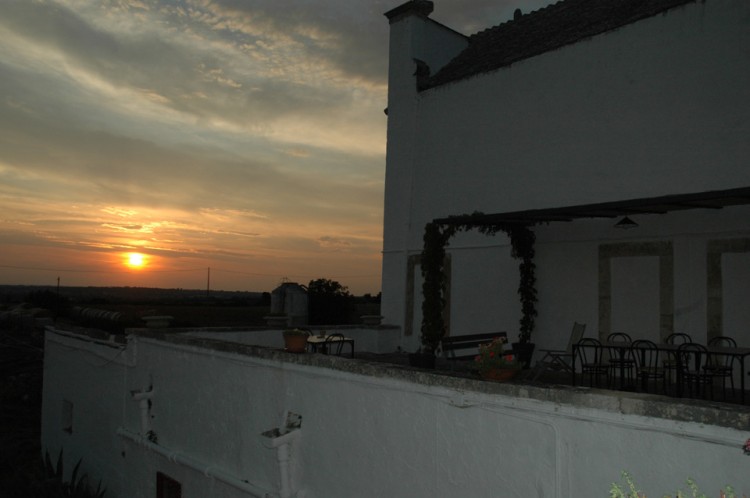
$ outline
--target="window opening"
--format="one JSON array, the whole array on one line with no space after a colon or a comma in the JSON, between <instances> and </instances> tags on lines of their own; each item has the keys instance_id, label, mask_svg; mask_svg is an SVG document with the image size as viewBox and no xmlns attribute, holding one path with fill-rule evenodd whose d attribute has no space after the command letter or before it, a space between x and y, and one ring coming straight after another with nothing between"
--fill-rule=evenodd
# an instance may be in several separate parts
<instances>
[{"instance_id":1,"label":"window opening","mask_svg":"<svg viewBox=\"0 0 750 498\"><path fill-rule=\"evenodd\" d=\"M181 498L181 484L176 480L160 472L157 472L157 498Z\"/></svg>"}]
</instances>

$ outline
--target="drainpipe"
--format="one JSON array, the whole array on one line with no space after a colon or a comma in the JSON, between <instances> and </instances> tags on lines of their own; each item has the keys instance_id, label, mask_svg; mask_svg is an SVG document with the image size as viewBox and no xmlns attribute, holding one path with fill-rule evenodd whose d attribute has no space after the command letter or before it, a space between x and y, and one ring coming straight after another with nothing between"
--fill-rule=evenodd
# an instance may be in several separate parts
<instances>
[{"instance_id":1,"label":"drainpipe","mask_svg":"<svg viewBox=\"0 0 750 498\"><path fill-rule=\"evenodd\" d=\"M283 421L280 427L262 433L263 438L262 441L264 446L271 449L276 449L276 456L279 467L280 477L280 485L279 498L290 498L301 495L295 491L296 486L292 477L292 446L301 437L301 416L285 411L282 419Z\"/></svg>"}]
</instances>

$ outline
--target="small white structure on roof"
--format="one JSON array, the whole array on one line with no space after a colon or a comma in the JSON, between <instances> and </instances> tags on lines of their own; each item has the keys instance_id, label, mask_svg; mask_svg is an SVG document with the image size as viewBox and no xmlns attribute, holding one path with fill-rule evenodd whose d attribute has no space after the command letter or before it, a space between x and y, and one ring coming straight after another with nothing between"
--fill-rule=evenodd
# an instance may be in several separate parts
<instances>
[{"instance_id":1,"label":"small white structure on roof","mask_svg":"<svg viewBox=\"0 0 750 498\"><path fill-rule=\"evenodd\" d=\"M309 311L307 290L300 284L293 282L284 282L271 292L271 307L270 311L272 315L281 316L286 316L285 326L293 326L306 325L308 322Z\"/></svg>"}]
</instances>

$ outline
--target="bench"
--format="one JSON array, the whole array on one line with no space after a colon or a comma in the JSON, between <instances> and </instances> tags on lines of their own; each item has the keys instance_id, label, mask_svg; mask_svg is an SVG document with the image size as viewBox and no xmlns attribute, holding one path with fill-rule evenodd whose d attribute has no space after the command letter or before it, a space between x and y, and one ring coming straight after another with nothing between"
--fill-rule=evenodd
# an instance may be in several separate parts
<instances>
[{"instance_id":1,"label":"bench","mask_svg":"<svg viewBox=\"0 0 750 498\"><path fill-rule=\"evenodd\" d=\"M444 358L448 360L472 360L478 353L478 349L479 345L491 342L496 338L501 338L506 345L507 343L507 332L492 332L494 333L474 334L444 337L441 341L441 347ZM462 352L462 354L455 353L462 350L472 350L470 353Z\"/></svg>"}]
</instances>

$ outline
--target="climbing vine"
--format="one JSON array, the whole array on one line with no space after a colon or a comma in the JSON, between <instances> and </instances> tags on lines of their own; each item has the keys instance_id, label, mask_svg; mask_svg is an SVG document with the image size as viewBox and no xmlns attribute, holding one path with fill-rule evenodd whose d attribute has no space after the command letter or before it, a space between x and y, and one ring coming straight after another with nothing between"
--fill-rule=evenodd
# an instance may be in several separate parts
<instances>
[{"instance_id":1,"label":"climbing vine","mask_svg":"<svg viewBox=\"0 0 750 498\"><path fill-rule=\"evenodd\" d=\"M423 291L421 337L422 347L425 352L434 353L446 331L443 313L447 288L445 269L445 246L456 231L451 227L444 227L434 222L426 224L423 242L424 246L421 258L421 270L423 278Z\"/></svg>"}]
</instances>

